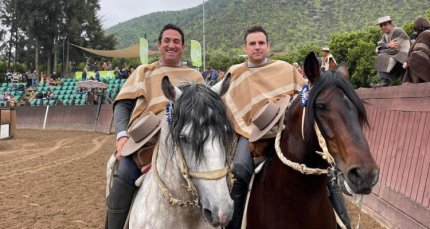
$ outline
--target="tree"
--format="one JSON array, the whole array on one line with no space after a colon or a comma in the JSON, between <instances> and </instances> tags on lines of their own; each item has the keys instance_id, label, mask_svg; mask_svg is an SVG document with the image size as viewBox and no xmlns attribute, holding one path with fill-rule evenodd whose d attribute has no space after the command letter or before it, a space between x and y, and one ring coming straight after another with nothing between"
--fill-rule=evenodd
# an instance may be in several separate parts
<instances>
[{"instance_id":1,"label":"tree","mask_svg":"<svg viewBox=\"0 0 430 229\"><path fill-rule=\"evenodd\" d=\"M97 16L97 12L100 8L99 4L99 0L88 0L84 1L80 0L40 0L36 1L20 0L5 0L1 13L6 19L4 23L10 30L14 37L12 36L8 45L9 53L13 44L15 47L15 62L27 63L30 67L34 62L34 68L38 68L39 64L39 56L46 61L45 68L48 74L52 71L56 71L60 55L64 62L61 68L66 69L69 57L79 62L87 59L88 55L82 51L74 50L69 53L67 46L68 42L92 48L107 49L113 49L116 43L114 36L104 36L100 22Z\"/></svg>"}]
</instances>

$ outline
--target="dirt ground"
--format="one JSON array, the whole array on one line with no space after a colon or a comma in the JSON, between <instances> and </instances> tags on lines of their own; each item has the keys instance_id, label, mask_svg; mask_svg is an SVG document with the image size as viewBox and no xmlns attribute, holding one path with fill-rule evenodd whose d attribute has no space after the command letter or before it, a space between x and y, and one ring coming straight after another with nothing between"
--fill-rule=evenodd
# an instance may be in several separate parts
<instances>
[{"instance_id":1,"label":"dirt ground","mask_svg":"<svg viewBox=\"0 0 430 229\"><path fill-rule=\"evenodd\" d=\"M105 216L105 172L106 162L115 146L114 136L99 133L76 131L18 130L14 139L0 140L0 228L103 228ZM383 228L375 220L361 212L361 219L360 228ZM352 203L347 203L354 228L358 218L358 208Z\"/></svg>"}]
</instances>

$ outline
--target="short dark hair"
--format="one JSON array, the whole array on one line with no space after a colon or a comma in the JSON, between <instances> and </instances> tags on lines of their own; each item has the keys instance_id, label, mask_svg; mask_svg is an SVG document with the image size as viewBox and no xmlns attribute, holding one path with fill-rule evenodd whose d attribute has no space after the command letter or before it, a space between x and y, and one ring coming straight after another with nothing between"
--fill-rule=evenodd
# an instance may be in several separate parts
<instances>
[{"instance_id":1,"label":"short dark hair","mask_svg":"<svg viewBox=\"0 0 430 229\"><path fill-rule=\"evenodd\" d=\"M425 18L421 17L417 19L416 20L413 25L414 31L418 33L416 34L419 34L426 30L430 29L430 24L428 20Z\"/></svg>"},{"instance_id":2,"label":"short dark hair","mask_svg":"<svg viewBox=\"0 0 430 229\"><path fill-rule=\"evenodd\" d=\"M170 24L165 25L160 32L158 39L158 42L161 43L163 32L169 29L175 30L179 32L181 36L182 46L185 42L183 41L185 40L183 31L182 30L179 26L172 24L168 23Z\"/></svg>"},{"instance_id":3,"label":"short dark hair","mask_svg":"<svg viewBox=\"0 0 430 229\"><path fill-rule=\"evenodd\" d=\"M261 27L263 26L254 26L246 30L244 38L244 42L246 45L246 39L249 34L259 32L265 33L264 34L266 38L266 42L270 41L269 40L267 32Z\"/></svg>"}]
</instances>

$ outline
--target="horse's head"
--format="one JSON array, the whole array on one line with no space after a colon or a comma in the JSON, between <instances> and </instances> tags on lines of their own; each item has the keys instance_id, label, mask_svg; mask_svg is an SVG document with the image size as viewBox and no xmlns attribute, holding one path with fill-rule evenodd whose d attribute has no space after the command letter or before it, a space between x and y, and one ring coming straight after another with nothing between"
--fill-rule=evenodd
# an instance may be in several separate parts
<instances>
[{"instance_id":1,"label":"horse's head","mask_svg":"<svg viewBox=\"0 0 430 229\"><path fill-rule=\"evenodd\" d=\"M316 122L325 140L329 151L335 160L336 166L344 175L347 187L357 194L369 194L378 180L379 173L379 169L370 152L367 141L364 136L362 127L367 123L367 117L365 109L360 99L349 82L343 77L339 76L341 71L327 71L321 77L317 59L314 53L310 53L306 58L304 64L305 73L311 85L306 112L304 128L305 139L308 144L316 139L313 122Z\"/></svg>"},{"instance_id":2,"label":"horse's head","mask_svg":"<svg viewBox=\"0 0 430 229\"><path fill-rule=\"evenodd\" d=\"M214 226L225 226L231 220L233 212L233 202L229 195L228 178L230 167L233 138L233 128L227 116L226 109L222 100L221 96L227 91L230 84L230 77L228 76L221 82L211 88L203 84L195 84L187 83L177 87L173 86L167 76L162 79L162 88L165 95L172 103L170 130L170 135L175 147L182 150L185 163L189 170L192 182L194 185L200 198L200 202L205 219Z\"/></svg>"}]
</instances>

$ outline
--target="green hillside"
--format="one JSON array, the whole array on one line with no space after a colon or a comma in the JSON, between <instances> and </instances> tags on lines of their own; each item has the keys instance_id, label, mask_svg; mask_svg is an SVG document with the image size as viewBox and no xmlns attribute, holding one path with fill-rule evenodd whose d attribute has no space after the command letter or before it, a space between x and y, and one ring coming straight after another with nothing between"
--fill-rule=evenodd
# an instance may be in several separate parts
<instances>
[{"instance_id":1,"label":"green hillside","mask_svg":"<svg viewBox=\"0 0 430 229\"><path fill-rule=\"evenodd\" d=\"M261 25L268 31L272 46L272 51L279 52L291 51L306 43L315 43L321 45L327 45L333 33L354 31L374 25L379 16L390 15L395 18L394 23L399 26L408 21L412 21L418 16L423 15L430 7L430 0L385 0L378 1L370 0L263 0L210 0L205 3L206 31L206 48L208 55L220 53L235 54L240 53L244 30L252 25ZM202 5L181 11L173 11L159 12L146 15L121 23L106 30L106 34L116 34L118 41L117 48L125 47L138 42L139 37L147 37L151 49L155 49L155 46L159 31L164 24L173 23L181 26L184 30L187 41L191 39L202 41Z\"/></svg>"}]
</instances>

